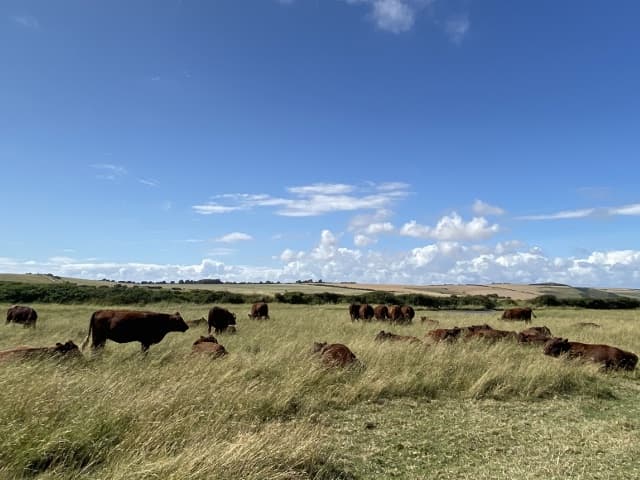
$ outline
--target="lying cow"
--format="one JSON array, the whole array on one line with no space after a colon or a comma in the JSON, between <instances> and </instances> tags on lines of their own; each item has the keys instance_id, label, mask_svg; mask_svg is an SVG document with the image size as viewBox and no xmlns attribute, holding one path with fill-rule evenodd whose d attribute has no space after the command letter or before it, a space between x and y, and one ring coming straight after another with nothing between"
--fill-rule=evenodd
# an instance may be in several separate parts
<instances>
[{"instance_id":1,"label":"lying cow","mask_svg":"<svg viewBox=\"0 0 640 480\"><path fill-rule=\"evenodd\" d=\"M524 330L518 333L518 343L528 343L537 344L541 345L546 343L550 339L552 335L550 329L545 326L540 327L531 327Z\"/></svg>"},{"instance_id":2,"label":"lying cow","mask_svg":"<svg viewBox=\"0 0 640 480\"><path fill-rule=\"evenodd\" d=\"M218 358L223 356L228 353L224 347L218 343L217 339L213 336L210 335L206 337L202 336L197 340L193 343L192 350L193 352L210 354L214 358Z\"/></svg>"},{"instance_id":3,"label":"lying cow","mask_svg":"<svg viewBox=\"0 0 640 480\"><path fill-rule=\"evenodd\" d=\"M638 356L632 352L628 352L612 346L596 344L588 344L576 342L571 342L566 339L556 338L549 339L544 347L544 354L556 357L566 353L569 358L583 358L593 362L600 363L607 369L615 369L634 370L638 361Z\"/></svg>"},{"instance_id":4,"label":"lying cow","mask_svg":"<svg viewBox=\"0 0 640 480\"><path fill-rule=\"evenodd\" d=\"M445 341L449 342L457 340L461 333L462 333L462 329L458 327L456 327L449 329L436 329L428 331L426 335L428 339L433 342L440 342Z\"/></svg>"},{"instance_id":5,"label":"lying cow","mask_svg":"<svg viewBox=\"0 0 640 480\"><path fill-rule=\"evenodd\" d=\"M36 311L32 307L15 305L10 307L7 311L6 324L10 323L23 324L24 327L35 327L38 316Z\"/></svg>"},{"instance_id":6,"label":"lying cow","mask_svg":"<svg viewBox=\"0 0 640 480\"><path fill-rule=\"evenodd\" d=\"M382 330L375 336L375 341L402 341L412 343L422 343L421 340L414 336L410 336L398 335L391 332L386 332Z\"/></svg>"},{"instance_id":7,"label":"lying cow","mask_svg":"<svg viewBox=\"0 0 640 480\"><path fill-rule=\"evenodd\" d=\"M169 314L146 311L118 310L100 310L93 313L91 317L87 336L82 345L83 351L91 336L92 342L92 349L103 348L108 339L119 343L140 342L142 351L146 352L151 345L158 343L170 332L184 332L190 329L179 313Z\"/></svg>"},{"instance_id":8,"label":"lying cow","mask_svg":"<svg viewBox=\"0 0 640 480\"><path fill-rule=\"evenodd\" d=\"M342 344L328 344L325 342L314 342L312 352L320 354L323 363L328 366L335 367L345 367L357 363L357 358L349 348Z\"/></svg>"},{"instance_id":9,"label":"lying cow","mask_svg":"<svg viewBox=\"0 0 640 480\"><path fill-rule=\"evenodd\" d=\"M464 338L467 340L470 339L477 339L486 340L492 342L503 340L517 340L517 333L513 331L498 330L491 328L489 329L481 329L474 331L469 332Z\"/></svg>"},{"instance_id":10,"label":"lying cow","mask_svg":"<svg viewBox=\"0 0 640 480\"><path fill-rule=\"evenodd\" d=\"M215 306L210 309L208 316L208 333L210 334L213 327L215 333L221 333L227 330L230 325L236 326L236 318L235 314L224 308Z\"/></svg>"},{"instance_id":11,"label":"lying cow","mask_svg":"<svg viewBox=\"0 0 640 480\"><path fill-rule=\"evenodd\" d=\"M51 357L81 358L82 355L78 347L74 342L69 340L68 342L62 343L57 342L55 346L49 347L36 347L22 346L13 348L8 350L0 351L0 360L20 358L27 359Z\"/></svg>"}]
</instances>

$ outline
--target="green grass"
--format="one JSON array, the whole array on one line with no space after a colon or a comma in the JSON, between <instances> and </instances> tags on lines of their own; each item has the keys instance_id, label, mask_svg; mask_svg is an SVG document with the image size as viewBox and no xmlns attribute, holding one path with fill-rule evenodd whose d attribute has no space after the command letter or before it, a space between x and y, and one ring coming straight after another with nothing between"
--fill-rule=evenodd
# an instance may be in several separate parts
<instances>
[{"instance_id":1,"label":"green grass","mask_svg":"<svg viewBox=\"0 0 640 480\"><path fill-rule=\"evenodd\" d=\"M89 479L188 479L517 478L640 478L640 407L638 403L638 372L602 373L596 366L543 356L539 347L474 342L434 346L379 344L372 340L379 329L422 337L427 329L419 320L411 326L393 327L377 323L350 323L345 306L297 306L272 304L272 321L249 321L247 304L228 306L239 318L238 334L217 336L231 354L219 360L191 355L190 345L206 328L193 328L183 334L171 333L145 356L139 353L139 344L108 344L103 354L83 361L4 361L0 378L0 478ZM640 353L639 312L539 309L534 325L547 325L555 334L581 341L610 344ZM100 306L34 305L40 316L36 330L0 324L0 349L22 344L47 345L72 338L78 345L85 337L90 314ZM309 352L313 340L346 343L367 368L346 370L325 370ZM498 328L521 329L523 324L498 321L498 313L416 312L438 319L443 327L488 323ZM200 318L208 311L204 306L163 304L145 308L168 312L180 311L185 319ZM589 320L603 325L598 329L582 329L572 324Z\"/></svg>"}]
</instances>

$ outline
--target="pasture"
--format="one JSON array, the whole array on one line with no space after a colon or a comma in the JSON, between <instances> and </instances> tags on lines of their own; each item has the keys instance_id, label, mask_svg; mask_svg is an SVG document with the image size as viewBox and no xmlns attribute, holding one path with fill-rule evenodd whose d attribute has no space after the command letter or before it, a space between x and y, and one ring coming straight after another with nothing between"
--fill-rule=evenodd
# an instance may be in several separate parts
<instances>
[{"instance_id":1,"label":"pasture","mask_svg":"<svg viewBox=\"0 0 640 480\"><path fill-rule=\"evenodd\" d=\"M486 323L498 328L520 330L524 323L498 321L499 313L417 311L412 325L404 326L350 321L346 305L303 306L271 304L269 321L248 320L249 305L226 305L238 317L238 333L215 335L230 353L219 360L191 354L191 344L206 331L206 325L191 328L187 333L171 333L145 356L140 353L140 345L107 343L104 353L94 356L85 350L86 360L3 361L0 379L0 478L55 479L380 479L384 478L485 479L592 479L640 477L640 376L639 372L601 372L598 366L544 356L540 347L503 342L489 344L477 341L427 346L373 341L380 329L422 338L430 327L420 322L421 315L438 320L441 328ZM537 309L532 325L547 325L555 335L589 343L606 343L640 354L640 312L632 310L608 311ZM0 324L0 350L19 345L47 345L70 339L79 345L86 336L90 314L102 306L34 304L39 316L36 329ZM309 351L314 340L345 343L367 367L360 369L325 369ZM155 304L143 309L172 313L179 310L186 321L206 316L206 305ZM601 328L574 327L575 322L596 322Z\"/></svg>"}]
</instances>

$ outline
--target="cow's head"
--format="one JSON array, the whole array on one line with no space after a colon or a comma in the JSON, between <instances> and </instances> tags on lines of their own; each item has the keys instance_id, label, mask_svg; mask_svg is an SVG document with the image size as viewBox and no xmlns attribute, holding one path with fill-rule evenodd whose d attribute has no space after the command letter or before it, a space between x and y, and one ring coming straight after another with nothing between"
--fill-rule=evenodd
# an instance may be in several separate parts
<instances>
[{"instance_id":1,"label":"cow's head","mask_svg":"<svg viewBox=\"0 0 640 480\"><path fill-rule=\"evenodd\" d=\"M564 339L556 337L549 340L545 343L544 350L544 354L552 356L558 356L566 352L570 349L570 345L568 339Z\"/></svg>"},{"instance_id":2,"label":"cow's head","mask_svg":"<svg viewBox=\"0 0 640 480\"><path fill-rule=\"evenodd\" d=\"M327 342L315 342L313 343L312 352L315 353L321 352L324 347L327 346Z\"/></svg>"},{"instance_id":3,"label":"cow's head","mask_svg":"<svg viewBox=\"0 0 640 480\"><path fill-rule=\"evenodd\" d=\"M188 330L189 328L188 324L184 321L179 312L175 312L171 317L172 318L173 330L175 331L184 332Z\"/></svg>"}]
</instances>

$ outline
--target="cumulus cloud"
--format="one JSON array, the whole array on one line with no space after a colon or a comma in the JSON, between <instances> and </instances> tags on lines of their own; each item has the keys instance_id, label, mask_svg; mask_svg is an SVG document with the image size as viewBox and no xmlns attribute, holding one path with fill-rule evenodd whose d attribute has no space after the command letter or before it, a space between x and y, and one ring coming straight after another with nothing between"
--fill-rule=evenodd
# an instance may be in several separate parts
<instances>
[{"instance_id":1,"label":"cumulus cloud","mask_svg":"<svg viewBox=\"0 0 640 480\"><path fill-rule=\"evenodd\" d=\"M414 220L404 224L400 231L400 235L426 239L434 239L444 241L477 241L487 239L499 232L499 226L496 224L490 225L488 221L482 217L474 217L471 221L465 222L455 211L452 214L441 218L438 222L435 227L426 226L419 224Z\"/></svg>"},{"instance_id":2,"label":"cumulus cloud","mask_svg":"<svg viewBox=\"0 0 640 480\"><path fill-rule=\"evenodd\" d=\"M348 4L355 5L364 5L368 7L369 11L367 15L375 24L379 29L398 34L411 30L415 22L415 19L419 11L424 8L432 2L431 0L346 0Z\"/></svg>"},{"instance_id":3,"label":"cumulus cloud","mask_svg":"<svg viewBox=\"0 0 640 480\"><path fill-rule=\"evenodd\" d=\"M354 245L358 247L364 247L375 243L378 241L374 238L372 238L362 234L356 234L354 237Z\"/></svg>"},{"instance_id":4,"label":"cumulus cloud","mask_svg":"<svg viewBox=\"0 0 640 480\"><path fill-rule=\"evenodd\" d=\"M251 235L241 232L233 232L214 239L218 242L229 243L234 243L240 241L246 241L254 239Z\"/></svg>"},{"instance_id":5,"label":"cumulus cloud","mask_svg":"<svg viewBox=\"0 0 640 480\"><path fill-rule=\"evenodd\" d=\"M477 215L484 216L491 216L489 215L497 216L505 214L505 210L497 206L491 205L478 199L476 199L472 207L473 212Z\"/></svg>"},{"instance_id":6,"label":"cumulus cloud","mask_svg":"<svg viewBox=\"0 0 640 480\"><path fill-rule=\"evenodd\" d=\"M375 210L385 209L399 199L408 195L407 185L402 183L371 185L367 188L344 184L315 183L310 185L290 187L286 190L292 195L288 197L275 197L268 194L258 194L236 193L216 195L213 201L191 207L195 212L201 214L227 213L232 211L249 210L256 208L273 208L276 215L295 217L317 216L340 211Z\"/></svg>"},{"instance_id":7,"label":"cumulus cloud","mask_svg":"<svg viewBox=\"0 0 640 480\"><path fill-rule=\"evenodd\" d=\"M425 284L510 282L517 283L556 282L574 285L640 287L640 250L595 251L576 257L550 257L537 247L528 247L516 241L481 247L449 241L434 242L403 252L389 253L340 247L339 237L329 230L324 230L315 246L307 251L286 249L274 259L276 266L229 265L209 257L196 264L162 264L131 262L100 262L62 257L52 257L43 261L14 259L0 256L0 271L9 273L48 272L63 276L95 279L108 278L116 280L174 280L212 277L230 281L276 281L289 282L304 278L321 278L327 281L355 281L371 283ZM209 254L224 255L224 250Z\"/></svg>"}]
</instances>

